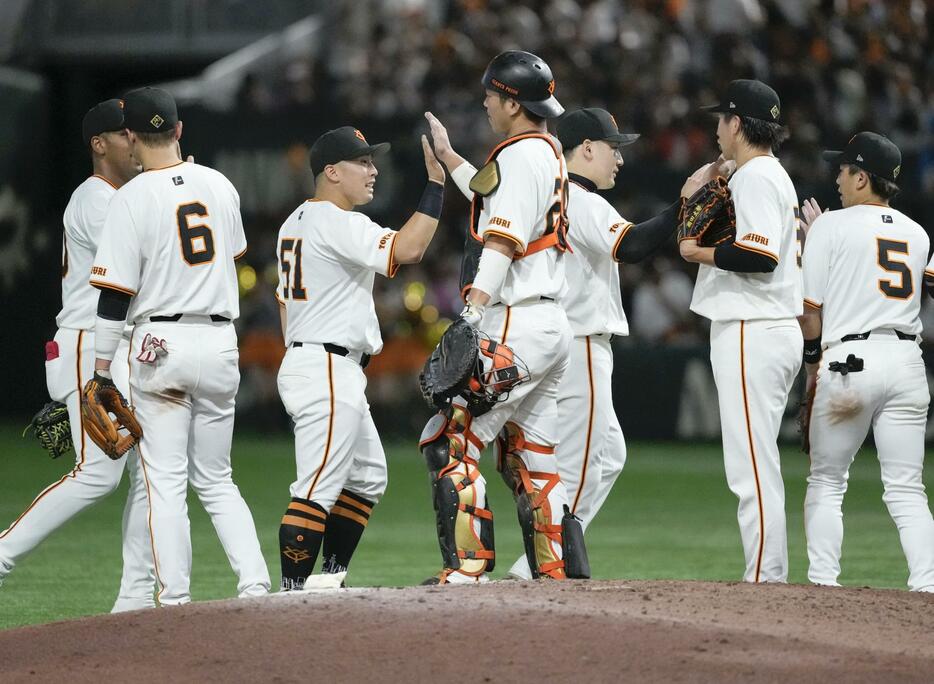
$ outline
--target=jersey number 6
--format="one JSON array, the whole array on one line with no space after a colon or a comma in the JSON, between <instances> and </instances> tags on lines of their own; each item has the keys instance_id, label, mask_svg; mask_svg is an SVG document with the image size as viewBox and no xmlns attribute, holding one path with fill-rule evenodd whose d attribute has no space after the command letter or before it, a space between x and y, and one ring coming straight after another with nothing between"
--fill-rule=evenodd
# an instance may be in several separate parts
<instances>
[{"instance_id":1,"label":"jersey number 6","mask_svg":"<svg viewBox=\"0 0 934 684\"><path fill-rule=\"evenodd\" d=\"M900 275L900 282L897 286L890 280L879 279L878 285L881 292L887 297L897 299L909 299L913 293L913 285L911 277L911 271L907 264L892 259L892 253L908 256L909 250L907 242L891 240L877 237L878 257L878 263L884 270Z\"/></svg>"},{"instance_id":2,"label":"jersey number 6","mask_svg":"<svg viewBox=\"0 0 934 684\"><path fill-rule=\"evenodd\" d=\"M200 202L186 203L179 206L176 213L182 256L185 261L192 266L212 262L215 255L215 249L212 231L208 225L204 223L191 224L191 217L207 218L208 214L207 208Z\"/></svg>"}]
</instances>

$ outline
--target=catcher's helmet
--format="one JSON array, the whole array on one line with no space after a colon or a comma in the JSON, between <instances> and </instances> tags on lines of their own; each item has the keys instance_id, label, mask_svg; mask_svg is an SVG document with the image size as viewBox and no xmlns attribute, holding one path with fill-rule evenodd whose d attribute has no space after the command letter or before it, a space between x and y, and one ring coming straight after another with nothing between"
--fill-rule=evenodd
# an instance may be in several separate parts
<instances>
[{"instance_id":1,"label":"catcher's helmet","mask_svg":"<svg viewBox=\"0 0 934 684\"><path fill-rule=\"evenodd\" d=\"M482 78L484 88L496 91L513 98L535 115L545 118L553 118L561 115L565 110L554 96L555 82L550 68L541 58L529 52L513 50L500 53L489 64Z\"/></svg>"}]
</instances>

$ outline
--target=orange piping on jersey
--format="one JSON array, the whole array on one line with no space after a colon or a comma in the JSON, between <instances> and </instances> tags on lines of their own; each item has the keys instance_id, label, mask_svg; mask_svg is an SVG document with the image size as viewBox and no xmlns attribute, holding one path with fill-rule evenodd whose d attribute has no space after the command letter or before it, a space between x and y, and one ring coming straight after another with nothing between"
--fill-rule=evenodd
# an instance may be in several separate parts
<instances>
[{"instance_id":1,"label":"orange piping on jersey","mask_svg":"<svg viewBox=\"0 0 934 684\"><path fill-rule=\"evenodd\" d=\"M618 249L619 245L625 236L626 236L633 225L631 222L625 225L620 234L614 243L613 247L611 251L611 255L615 262L621 261L616 257L616 253Z\"/></svg>"},{"instance_id":2,"label":"orange piping on jersey","mask_svg":"<svg viewBox=\"0 0 934 684\"><path fill-rule=\"evenodd\" d=\"M94 287L101 289L108 289L130 295L132 297L137 295L136 291L116 285L95 280L90 280L89 283Z\"/></svg>"},{"instance_id":3,"label":"orange piping on jersey","mask_svg":"<svg viewBox=\"0 0 934 684\"><path fill-rule=\"evenodd\" d=\"M484 233L484 237L492 235L504 238L516 244L516 254L522 254L523 246L521 242L518 238L507 233L501 232L494 229L487 228L487 229Z\"/></svg>"},{"instance_id":4,"label":"orange piping on jersey","mask_svg":"<svg viewBox=\"0 0 934 684\"><path fill-rule=\"evenodd\" d=\"M934 277L934 270L926 269L925 269L924 273L927 277L928 276Z\"/></svg>"},{"instance_id":5,"label":"orange piping on jersey","mask_svg":"<svg viewBox=\"0 0 934 684\"><path fill-rule=\"evenodd\" d=\"M17 525L39 502L43 498L69 478L74 479L81 470L81 467L85 461L85 433L83 425L83 416L81 416L79 400L79 419L81 428L81 441L79 461L73 469L58 481L49 486L40 493L10 526L0 534L0 540L8 535ZM79 398L83 389L81 374L81 347L84 331L80 330L78 334L76 356L76 372L77 386Z\"/></svg>"},{"instance_id":6,"label":"orange piping on jersey","mask_svg":"<svg viewBox=\"0 0 934 684\"><path fill-rule=\"evenodd\" d=\"M506 341L510 323L511 313L511 307L507 305L506 308L506 313L503 332L502 334L501 341L502 344L506 344Z\"/></svg>"},{"instance_id":7,"label":"orange piping on jersey","mask_svg":"<svg viewBox=\"0 0 934 684\"><path fill-rule=\"evenodd\" d=\"M751 425L745 376L744 339L744 331L745 321L741 321L740 334L740 356L742 391L749 447L755 482L759 516L759 530L760 536L754 581L758 584L760 575L765 533L764 528L764 513L761 490L756 459Z\"/></svg>"},{"instance_id":8,"label":"orange piping on jersey","mask_svg":"<svg viewBox=\"0 0 934 684\"><path fill-rule=\"evenodd\" d=\"M395 232L390 241L387 269L387 278L393 278L396 274L399 268L399 264L394 263L394 257L395 243L398 232Z\"/></svg>"},{"instance_id":9,"label":"orange piping on jersey","mask_svg":"<svg viewBox=\"0 0 934 684\"><path fill-rule=\"evenodd\" d=\"M94 174L90 177L97 178L102 180L112 187L115 191L119 189L116 185L107 178L100 174Z\"/></svg>"},{"instance_id":10,"label":"orange piping on jersey","mask_svg":"<svg viewBox=\"0 0 934 684\"><path fill-rule=\"evenodd\" d=\"M818 310L822 309L822 304L816 302L807 298L804 298L804 303L805 305Z\"/></svg>"},{"instance_id":11,"label":"orange piping on jersey","mask_svg":"<svg viewBox=\"0 0 934 684\"><path fill-rule=\"evenodd\" d=\"M173 163L166 166L159 167L155 167L150 169L145 169L144 172L157 171L168 169L185 163L184 160L180 160L177 162Z\"/></svg>"},{"instance_id":12,"label":"orange piping on jersey","mask_svg":"<svg viewBox=\"0 0 934 684\"><path fill-rule=\"evenodd\" d=\"M242 251L235 255L234 255L233 259L236 261L243 257L247 252L249 247L245 247Z\"/></svg>"},{"instance_id":13,"label":"orange piping on jersey","mask_svg":"<svg viewBox=\"0 0 934 684\"><path fill-rule=\"evenodd\" d=\"M578 488L572 507L571 512L575 514L580 497L585 485L592 433L594 414L594 383L592 367L592 362L590 336L585 337L586 344L589 394L589 414L586 440L585 445L584 456Z\"/></svg>"},{"instance_id":14,"label":"orange piping on jersey","mask_svg":"<svg viewBox=\"0 0 934 684\"><path fill-rule=\"evenodd\" d=\"M779 257L771 252L736 242L735 246L742 249L765 256L771 259L777 263L779 262Z\"/></svg>"},{"instance_id":15,"label":"orange piping on jersey","mask_svg":"<svg viewBox=\"0 0 934 684\"><path fill-rule=\"evenodd\" d=\"M330 399L330 410L328 422L328 434L322 463L318 470L305 498L311 500L312 494L316 486L321 474L327 463L332 439L335 405L332 366L332 354L327 351L328 380Z\"/></svg>"}]
</instances>

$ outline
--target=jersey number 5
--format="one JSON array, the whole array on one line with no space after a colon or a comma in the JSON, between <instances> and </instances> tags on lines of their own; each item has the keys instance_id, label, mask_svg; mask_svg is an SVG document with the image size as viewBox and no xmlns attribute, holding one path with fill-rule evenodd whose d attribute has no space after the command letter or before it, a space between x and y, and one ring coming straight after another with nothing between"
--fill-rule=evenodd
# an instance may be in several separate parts
<instances>
[{"instance_id":1,"label":"jersey number 5","mask_svg":"<svg viewBox=\"0 0 934 684\"><path fill-rule=\"evenodd\" d=\"M207 208L199 201L178 206L176 215L182 254L183 259L191 266L213 262L215 250L212 231L206 223L191 223L191 217L205 218L209 215Z\"/></svg>"},{"instance_id":2,"label":"jersey number 5","mask_svg":"<svg viewBox=\"0 0 934 684\"><path fill-rule=\"evenodd\" d=\"M891 240L877 237L878 257L878 263L884 270L900 275L900 282L896 285L891 280L881 279L877 282L879 289L887 297L897 299L909 299L913 293L912 275L908 265L900 261L893 260L892 253L908 256L909 250L907 242Z\"/></svg>"},{"instance_id":3,"label":"jersey number 5","mask_svg":"<svg viewBox=\"0 0 934 684\"><path fill-rule=\"evenodd\" d=\"M302 283L302 238L283 238L280 243L279 260L283 276L282 299L307 300L307 293ZM291 253L295 256L291 258L287 255Z\"/></svg>"}]
</instances>

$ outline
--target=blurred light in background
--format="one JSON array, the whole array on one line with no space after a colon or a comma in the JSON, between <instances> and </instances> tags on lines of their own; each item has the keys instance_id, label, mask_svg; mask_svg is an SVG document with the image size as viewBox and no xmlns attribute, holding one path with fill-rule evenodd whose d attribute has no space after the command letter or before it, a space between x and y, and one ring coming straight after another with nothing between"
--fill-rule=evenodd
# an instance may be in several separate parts
<instances>
[{"instance_id":1,"label":"blurred light in background","mask_svg":"<svg viewBox=\"0 0 934 684\"><path fill-rule=\"evenodd\" d=\"M238 279L240 294L243 295L254 289L257 283L257 275L255 269L247 264L242 266L238 267Z\"/></svg>"},{"instance_id":2,"label":"blurred light in background","mask_svg":"<svg viewBox=\"0 0 934 684\"><path fill-rule=\"evenodd\" d=\"M422 308L426 291L425 285L420 282L412 282L407 285L404 291L404 296L403 300L405 308L409 311L415 312Z\"/></svg>"}]
</instances>

